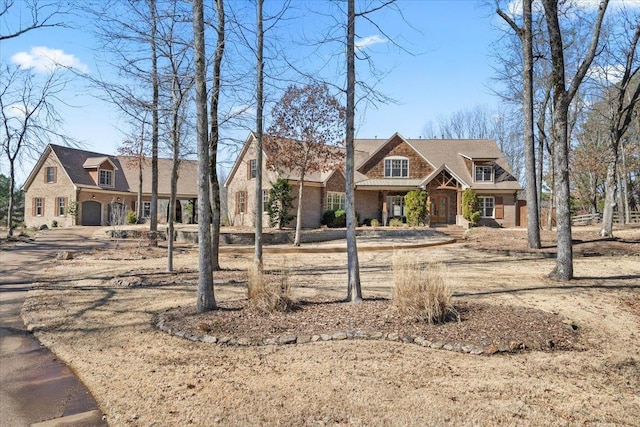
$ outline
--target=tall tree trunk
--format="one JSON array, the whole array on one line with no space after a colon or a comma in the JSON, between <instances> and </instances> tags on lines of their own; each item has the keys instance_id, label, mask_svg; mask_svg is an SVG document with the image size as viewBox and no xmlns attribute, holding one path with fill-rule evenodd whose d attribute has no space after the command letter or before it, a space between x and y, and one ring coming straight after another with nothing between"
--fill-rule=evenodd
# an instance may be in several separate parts
<instances>
[{"instance_id":1,"label":"tall tree trunk","mask_svg":"<svg viewBox=\"0 0 640 427\"><path fill-rule=\"evenodd\" d=\"M570 88L566 89L563 39L558 17L558 0L542 0L549 39L552 61L552 72L551 79L553 90L554 124L554 137L555 182L557 206L557 257L555 269L550 273L550 277L561 280L569 280L573 278L573 262L571 224L569 168L569 110L570 104L587 72L595 56L602 22L609 0L603 0L600 5L599 11L586 58L581 63L571 81Z\"/></svg>"},{"instance_id":2,"label":"tall tree trunk","mask_svg":"<svg viewBox=\"0 0 640 427\"><path fill-rule=\"evenodd\" d=\"M169 203L168 214L167 250L167 271L172 272L173 270L174 237L174 230L175 214L177 199L176 201L177 193L177 186L179 166L179 149L178 142L174 141L173 158L171 176L171 191Z\"/></svg>"},{"instance_id":3,"label":"tall tree trunk","mask_svg":"<svg viewBox=\"0 0 640 427\"><path fill-rule=\"evenodd\" d=\"M263 148L263 89L264 77L263 68L264 64L263 51L263 41L264 37L263 22L263 0L257 0L256 4L257 8L257 28L256 65L256 163L255 196L254 247L254 266L256 277L260 277L263 265L262 246L263 235L262 178Z\"/></svg>"},{"instance_id":4,"label":"tall tree trunk","mask_svg":"<svg viewBox=\"0 0 640 427\"><path fill-rule=\"evenodd\" d=\"M216 271L220 270L219 255L219 249L221 218L220 187L218 176L217 159L219 136L219 127L218 112L219 100L221 89L221 67L225 45L225 19L224 4L223 0L216 0L217 26L217 40L213 68L213 86L211 96L211 109L210 113L211 123L210 141L209 142L211 180L210 187L211 194L210 199L210 203L212 215L211 227L211 266L212 270Z\"/></svg>"},{"instance_id":5,"label":"tall tree trunk","mask_svg":"<svg viewBox=\"0 0 640 427\"><path fill-rule=\"evenodd\" d=\"M294 242L294 246L300 246L301 240L302 218L303 193L303 191L305 174L305 170L302 168L300 178L298 182L298 200L296 222L296 226Z\"/></svg>"},{"instance_id":6,"label":"tall tree trunk","mask_svg":"<svg viewBox=\"0 0 640 427\"><path fill-rule=\"evenodd\" d=\"M206 59L204 35L204 21L203 0L193 0L194 61L195 65L196 121L198 164L198 234L199 256L199 269L197 293L197 303L196 307L198 312L203 312L216 309L211 263L211 240L210 225L211 221L210 188L210 176L211 172L207 128L207 104L206 71L205 65Z\"/></svg>"},{"instance_id":7,"label":"tall tree trunk","mask_svg":"<svg viewBox=\"0 0 640 427\"><path fill-rule=\"evenodd\" d=\"M525 162L526 184L527 216L528 247L534 249L541 249L539 213L536 177L535 146L534 131L533 102L533 68L532 31L532 0L523 0L523 16L524 20L522 37L522 41L524 54L523 75L524 89L523 94L524 98L523 103L524 116Z\"/></svg>"},{"instance_id":8,"label":"tall tree trunk","mask_svg":"<svg viewBox=\"0 0 640 427\"><path fill-rule=\"evenodd\" d=\"M614 137L610 135L607 149L608 153L606 157L607 167L605 182L605 196L602 223L599 235L602 237L613 237L613 216L616 205L616 195L617 183L616 178L618 163L618 148Z\"/></svg>"},{"instance_id":9,"label":"tall tree trunk","mask_svg":"<svg viewBox=\"0 0 640 427\"><path fill-rule=\"evenodd\" d=\"M150 231L157 232L158 220L158 156L159 134L159 89L158 66L156 40L157 34L157 19L156 0L149 0L150 11L151 15L151 39L150 37L151 49L152 81L153 90L152 99L152 169L151 188ZM152 237L152 244L157 244L157 237Z\"/></svg>"},{"instance_id":10,"label":"tall tree trunk","mask_svg":"<svg viewBox=\"0 0 640 427\"><path fill-rule=\"evenodd\" d=\"M10 158L9 165L9 194L7 212L7 237L11 237L14 235L13 230L13 215L15 200L15 172L14 159ZM27 202L25 199L25 205Z\"/></svg>"},{"instance_id":11,"label":"tall tree trunk","mask_svg":"<svg viewBox=\"0 0 640 427\"><path fill-rule=\"evenodd\" d=\"M355 114L355 0L348 0L347 47L347 100L346 123L346 195L346 229L348 269L347 301L356 302L361 302L362 298L356 237L355 193L354 176L355 165L354 160Z\"/></svg>"}]
</instances>

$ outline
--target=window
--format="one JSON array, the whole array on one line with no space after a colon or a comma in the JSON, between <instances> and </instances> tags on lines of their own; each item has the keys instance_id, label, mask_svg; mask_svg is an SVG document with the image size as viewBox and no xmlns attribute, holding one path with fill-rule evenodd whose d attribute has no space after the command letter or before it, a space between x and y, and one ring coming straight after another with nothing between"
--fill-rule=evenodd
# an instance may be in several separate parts
<instances>
[{"instance_id":1,"label":"window","mask_svg":"<svg viewBox=\"0 0 640 427\"><path fill-rule=\"evenodd\" d=\"M246 205L247 197L246 191L238 191L236 194L236 212L237 214L241 214L246 213Z\"/></svg>"},{"instance_id":2,"label":"window","mask_svg":"<svg viewBox=\"0 0 640 427\"><path fill-rule=\"evenodd\" d=\"M384 177L403 177L405 178L409 176L408 171L408 159L400 157L391 157L385 159L384 168Z\"/></svg>"},{"instance_id":3,"label":"window","mask_svg":"<svg viewBox=\"0 0 640 427\"><path fill-rule=\"evenodd\" d=\"M257 172L257 164L256 159L253 159L249 160L249 178L252 179L256 178Z\"/></svg>"},{"instance_id":4,"label":"window","mask_svg":"<svg viewBox=\"0 0 640 427\"><path fill-rule=\"evenodd\" d=\"M390 217L404 217L405 215L404 196L389 196L387 200Z\"/></svg>"},{"instance_id":5,"label":"window","mask_svg":"<svg viewBox=\"0 0 640 427\"><path fill-rule=\"evenodd\" d=\"M34 201L34 216L43 216L44 210L44 199L42 198L35 198Z\"/></svg>"},{"instance_id":6,"label":"window","mask_svg":"<svg viewBox=\"0 0 640 427\"><path fill-rule=\"evenodd\" d=\"M113 186L113 171L109 170L100 170L99 173L99 185L108 186Z\"/></svg>"},{"instance_id":7,"label":"window","mask_svg":"<svg viewBox=\"0 0 640 427\"><path fill-rule=\"evenodd\" d=\"M57 200L57 212L58 216L65 216L66 212L66 198L64 197L58 197Z\"/></svg>"},{"instance_id":8,"label":"window","mask_svg":"<svg viewBox=\"0 0 640 427\"><path fill-rule=\"evenodd\" d=\"M480 210L481 214L481 217L486 218L494 218L494 213L495 201L494 197L483 197L478 197Z\"/></svg>"},{"instance_id":9,"label":"window","mask_svg":"<svg viewBox=\"0 0 640 427\"><path fill-rule=\"evenodd\" d=\"M475 182L493 182L493 167L490 165L475 165Z\"/></svg>"},{"instance_id":10,"label":"window","mask_svg":"<svg viewBox=\"0 0 640 427\"><path fill-rule=\"evenodd\" d=\"M266 213L267 211L267 206L269 199L269 190L263 189L262 192L262 204L263 212Z\"/></svg>"},{"instance_id":11,"label":"window","mask_svg":"<svg viewBox=\"0 0 640 427\"><path fill-rule=\"evenodd\" d=\"M143 201L142 204L142 217L145 218L149 218L151 214L151 202L149 201Z\"/></svg>"},{"instance_id":12,"label":"window","mask_svg":"<svg viewBox=\"0 0 640 427\"><path fill-rule=\"evenodd\" d=\"M50 166L46 168L46 182L49 183L55 183L56 181L56 168L52 166Z\"/></svg>"},{"instance_id":13,"label":"window","mask_svg":"<svg viewBox=\"0 0 640 427\"><path fill-rule=\"evenodd\" d=\"M345 210L345 202L346 198L345 193L335 192L327 192L327 210Z\"/></svg>"}]
</instances>

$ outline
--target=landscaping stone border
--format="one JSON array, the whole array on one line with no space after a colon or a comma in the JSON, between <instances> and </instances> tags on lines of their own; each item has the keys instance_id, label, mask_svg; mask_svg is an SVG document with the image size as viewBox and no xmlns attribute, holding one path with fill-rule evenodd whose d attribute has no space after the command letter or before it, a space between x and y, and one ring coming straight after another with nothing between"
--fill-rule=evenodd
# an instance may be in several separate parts
<instances>
[{"instance_id":1,"label":"landscaping stone border","mask_svg":"<svg viewBox=\"0 0 640 427\"><path fill-rule=\"evenodd\" d=\"M374 340L400 342L417 345L428 348L445 350L476 355L491 355L503 353L514 353L518 351L527 349L526 344L516 341L504 342L497 345L478 346L461 342L448 342L440 340L432 341L422 336L412 336L405 334L377 332L371 332L359 330L335 331L331 333L327 332L310 335L306 334L286 334L270 338L253 338L230 336L215 336L207 334L199 335L188 332L175 327L165 316L168 311L158 314L155 326L160 330L174 336L196 342L211 344L231 346L256 346L304 344L323 341L338 341L355 339L366 340ZM548 347L552 348L554 344L550 343ZM575 329L573 322L570 326Z\"/></svg>"}]
</instances>

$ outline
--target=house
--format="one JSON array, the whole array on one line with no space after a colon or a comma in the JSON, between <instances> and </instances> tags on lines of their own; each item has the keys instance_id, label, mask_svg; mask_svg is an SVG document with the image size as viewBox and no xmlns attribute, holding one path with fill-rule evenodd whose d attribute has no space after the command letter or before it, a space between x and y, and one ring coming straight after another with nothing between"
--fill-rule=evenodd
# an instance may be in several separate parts
<instances>
[{"instance_id":1,"label":"house","mask_svg":"<svg viewBox=\"0 0 640 427\"><path fill-rule=\"evenodd\" d=\"M25 193L25 224L30 227L38 227L44 224L50 226L55 222L59 226L86 225L91 226L108 225L114 222L123 222L127 211L137 211L137 198L140 179L138 163L134 157L108 155L67 147L49 144L45 149L23 186ZM192 220L197 192L197 161L180 160L177 195L176 222L186 222ZM172 159L158 159L158 221L167 221ZM149 216L151 205L151 159L145 158L142 165L142 203L143 219Z\"/></svg>"},{"instance_id":2,"label":"house","mask_svg":"<svg viewBox=\"0 0 640 427\"><path fill-rule=\"evenodd\" d=\"M468 225L462 215L462 192L468 188L474 189L479 197L481 208L481 225L503 226L510 227L518 225L517 192L522 188L511 172L507 162L494 140L483 140L406 139L397 133L386 139L355 139L355 207L362 222L374 218L384 225L393 217L405 218L404 197L410 190L423 189L428 192L431 225L448 224ZM255 212L256 136L250 133L225 183L227 189L229 221L237 225L253 225ZM306 228L319 227L322 214L327 209L345 209L345 178L343 166L339 166L325 172L316 172L305 176L302 226ZM263 149L263 201L267 201L270 185L279 175L287 178L294 187L293 194L297 194L297 173L289 171L274 171L267 168L269 152ZM262 212L265 217L263 223L268 224L266 212Z\"/></svg>"}]
</instances>

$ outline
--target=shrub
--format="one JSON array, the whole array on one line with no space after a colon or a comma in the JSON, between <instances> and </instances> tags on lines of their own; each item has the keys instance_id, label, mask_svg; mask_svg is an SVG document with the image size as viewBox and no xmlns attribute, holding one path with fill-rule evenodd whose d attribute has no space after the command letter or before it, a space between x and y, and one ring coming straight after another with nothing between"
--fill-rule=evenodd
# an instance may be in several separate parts
<instances>
[{"instance_id":1,"label":"shrub","mask_svg":"<svg viewBox=\"0 0 640 427\"><path fill-rule=\"evenodd\" d=\"M470 224L472 226L476 225L480 218L481 214L479 205L479 201L476 192L472 189L468 188L463 192L462 199L462 210L463 216Z\"/></svg>"},{"instance_id":2,"label":"shrub","mask_svg":"<svg viewBox=\"0 0 640 427\"><path fill-rule=\"evenodd\" d=\"M389 219L389 226L392 227L401 227L404 225L401 218L397 217L396 217Z\"/></svg>"},{"instance_id":3,"label":"shrub","mask_svg":"<svg viewBox=\"0 0 640 427\"><path fill-rule=\"evenodd\" d=\"M342 210L337 210L333 213L335 214L335 218L331 226L333 228L342 228L346 227L346 211Z\"/></svg>"},{"instance_id":4,"label":"shrub","mask_svg":"<svg viewBox=\"0 0 640 427\"><path fill-rule=\"evenodd\" d=\"M321 220L321 225L324 225L328 227L332 227L331 226L335 220L335 211L331 210L326 210L325 212L324 210Z\"/></svg>"},{"instance_id":5,"label":"shrub","mask_svg":"<svg viewBox=\"0 0 640 427\"><path fill-rule=\"evenodd\" d=\"M426 322L430 324L443 322L454 319L459 320L459 316L452 303L452 292L445 280L446 275L444 265L440 263L420 263L407 252L400 252L393 255L393 269L394 283L393 298L397 307L402 314L416 320Z\"/></svg>"},{"instance_id":6,"label":"shrub","mask_svg":"<svg viewBox=\"0 0 640 427\"><path fill-rule=\"evenodd\" d=\"M370 225L373 227L375 227L379 226L379 221L376 219L371 219L370 221Z\"/></svg>"},{"instance_id":7,"label":"shrub","mask_svg":"<svg viewBox=\"0 0 640 427\"><path fill-rule=\"evenodd\" d=\"M408 194L404 197L407 221L408 226L412 226L425 225L427 216L427 201L428 195L426 191L422 190L414 190L407 193Z\"/></svg>"},{"instance_id":8,"label":"shrub","mask_svg":"<svg viewBox=\"0 0 640 427\"><path fill-rule=\"evenodd\" d=\"M137 216L135 212L136 211L130 210L127 212L126 219L127 223L130 224L136 224L137 222Z\"/></svg>"},{"instance_id":9,"label":"shrub","mask_svg":"<svg viewBox=\"0 0 640 427\"><path fill-rule=\"evenodd\" d=\"M269 191L269 197L266 208L269 218L270 227L278 226L278 229L282 229L285 225L294 219L295 217L289 213L293 205L294 198L292 194L292 188L287 179L280 177L272 184L272 187Z\"/></svg>"},{"instance_id":10,"label":"shrub","mask_svg":"<svg viewBox=\"0 0 640 427\"><path fill-rule=\"evenodd\" d=\"M290 311L296 306L290 296L290 292L289 273L283 260L283 265L281 269L276 271L270 276L265 275L263 271L258 271L255 267L251 267L248 271L247 292L250 306L263 313L268 314L276 312L285 312Z\"/></svg>"},{"instance_id":11,"label":"shrub","mask_svg":"<svg viewBox=\"0 0 640 427\"><path fill-rule=\"evenodd\" d=\"M57 228L58 227L58 223L57 220L53 220L51 224L52 229L53 228Z\"/></svg>"}]
</instances>

